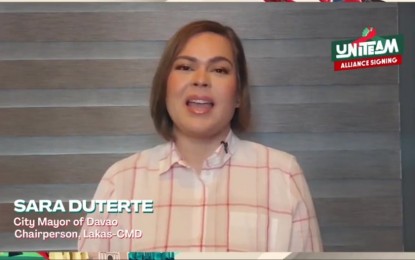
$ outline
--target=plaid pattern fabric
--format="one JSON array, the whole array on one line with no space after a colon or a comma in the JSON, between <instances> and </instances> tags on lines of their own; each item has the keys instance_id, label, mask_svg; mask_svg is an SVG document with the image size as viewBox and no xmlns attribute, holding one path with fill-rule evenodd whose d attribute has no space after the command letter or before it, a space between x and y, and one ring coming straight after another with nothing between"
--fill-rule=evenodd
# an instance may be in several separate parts
<instances>
[{"instance_id":1,"label":"plaid pattern fabric","mask_svg":"<svg viewBox=\"0 0 415 260\"><path fill-rule=\"evenodd\" d=\"M292 155L255 143L241 140L230 132L226 140L229 146L226 153L222 144L204 163L202 172L198 175L182 160L173 143L164 144L131 156L114 164L106 173L98 186L94 199L112 200L117 199L154 199L154 213L90 214L91 218L118 219L119 225L115 227L84 226L81 232L78 246L80 251L241 251L262 252L277 251L321 251L322 247L319 229L312 200L302 171L296 160ZM122 239L115 236L111 239L83 238L83 231L91 232L97 230L103 232L111 232L115 235L118 229L141 229L143 236L138 239Z\"/></svg>"}]
</instances>

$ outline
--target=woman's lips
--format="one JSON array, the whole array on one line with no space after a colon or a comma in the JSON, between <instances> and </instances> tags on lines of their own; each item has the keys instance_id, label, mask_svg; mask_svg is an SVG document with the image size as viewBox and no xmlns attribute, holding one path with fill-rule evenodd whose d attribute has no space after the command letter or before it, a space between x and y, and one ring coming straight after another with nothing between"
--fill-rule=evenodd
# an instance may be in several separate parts
<instances>
[{"instance_id":1,"label":"woman's lips","mask_svg":"<svg viewBox=\"0 0 415 260\"><path fill-rule=\"evenodd\" d=\"M195 114L206 114L210 112L214 106L214 104L213 100L209 97L203 97L193 96L195 97L191 97L186 100L186 105L189 111Z\"/></svg>"}]
</instances>

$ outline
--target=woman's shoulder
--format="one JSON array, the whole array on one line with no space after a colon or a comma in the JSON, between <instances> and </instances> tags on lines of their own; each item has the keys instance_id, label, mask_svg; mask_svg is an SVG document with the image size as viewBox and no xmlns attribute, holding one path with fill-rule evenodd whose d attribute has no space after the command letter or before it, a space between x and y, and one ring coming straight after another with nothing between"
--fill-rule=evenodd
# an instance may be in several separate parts
<instances>
[{"instance_id":1,"label":"woman's shoulder","mask_svg":"<svg viewBox=\"0 0 415 260\"><path fill-rule=\"evenodd\" d=\"M269 157L273 159L291 160L295 158L294 155L291 154L285 151L275 148L259 143L251 141L245 140L240 140L239 144L239 148L238 150L243 152L246 154L252 155L253 152L262 156Z\"/></svg>"},{"instance_id":2,"label":"woman's shoulder","mask_svg":"<svg viewBox=\"0 0 415 260\"><path fill-rule=\"evenodd\" d=\"M272 168L277 168L287 172L290 172L292 169L293 163L296 164L296 157L291 153L255 142L246 140L241 140L239 143L238 154L237 158L242 161L250 161L255 160L257 164L266 166Z\"/></svg>"},{"instance_id":3,"label":"woman's shoulder","mask_svg":"<svg viewBox=\"0 0 415 260\"><path fill-rule=\"evenodd\" d=\"M150 170L154 170L158 167L160 159L162 158L163 154L165 154L169 146L168 144L162 144L154 147L137 152L119 160L112 164L108 169L105 174L103 178L109 178L111 179L117 175L121 173L132 172L138 168L148 169Z\"/></svg>"}]
</instances>

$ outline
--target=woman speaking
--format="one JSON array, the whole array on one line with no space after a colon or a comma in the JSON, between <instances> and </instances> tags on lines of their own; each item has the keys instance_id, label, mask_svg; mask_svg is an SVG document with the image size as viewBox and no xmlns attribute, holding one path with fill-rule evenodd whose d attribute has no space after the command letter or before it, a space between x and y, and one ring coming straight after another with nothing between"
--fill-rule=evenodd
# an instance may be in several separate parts
<instances>
[{"instance_id":1,"label":"woman speaking","mask_svg":"<svg viewBox=\"0 0 415 260\"><path fill-rule=\"evenodd\" d=\"M93 213L88 216L94 218L117 219L118 226L84 226L79 236L79 251L223 251L256 252L289 251L293 252L322 250L319 228L312 200L303 173L294 156L284 152L238 138L237 134L247 130L250 120L250 102L246 59L241 41L231 28L212 21L196 21L183 27L169 40L162 56L153 80L150 104L154 126L167 143L135 154L114 164L104 175L95 193L94 200L153 200L155 210L151 213ZM125 234L133 234L138 229L141 233L140 238ZM99 235L91 237L87 235L92 232Z\"/></svg>"}]
</instances>

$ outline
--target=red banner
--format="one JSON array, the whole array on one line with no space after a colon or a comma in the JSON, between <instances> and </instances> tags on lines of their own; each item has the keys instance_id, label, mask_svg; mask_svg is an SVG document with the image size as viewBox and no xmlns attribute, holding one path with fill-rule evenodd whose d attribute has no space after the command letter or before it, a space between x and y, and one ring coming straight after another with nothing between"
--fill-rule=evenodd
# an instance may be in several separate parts
<instances>
[{"instance_id":1,"label":"red banner","mask_svg":"<svg viewBox=\"0 0 415 260\"><path fill-rule=\"evenodd\" d=\"M383 56L370 58L358 59L348 60L338 61L334 62L334 70L336 71L347 70L360 69L377 67L386 66L400 65L402 62L402 56L400 55L395 55L393 56Z\"/></svg>"}]
</instances>

